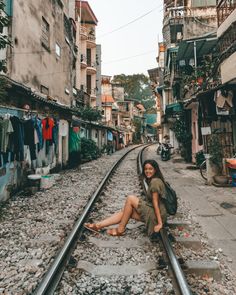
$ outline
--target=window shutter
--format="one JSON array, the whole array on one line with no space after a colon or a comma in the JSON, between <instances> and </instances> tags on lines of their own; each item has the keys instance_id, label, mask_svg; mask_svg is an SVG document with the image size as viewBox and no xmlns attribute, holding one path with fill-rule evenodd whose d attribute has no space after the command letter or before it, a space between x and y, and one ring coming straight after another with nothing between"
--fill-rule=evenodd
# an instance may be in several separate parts
<instances>
[{"instance_id":1,"label":"window shutter","mask_svg":"<svg viewBox=\"0 0 236 295\"><path fill-rule=\"evenodd\" d=\"M192 7L200 7L211 6L215 6L216 4L216 0L192 0Z\"/></svg>"}]
</instances>

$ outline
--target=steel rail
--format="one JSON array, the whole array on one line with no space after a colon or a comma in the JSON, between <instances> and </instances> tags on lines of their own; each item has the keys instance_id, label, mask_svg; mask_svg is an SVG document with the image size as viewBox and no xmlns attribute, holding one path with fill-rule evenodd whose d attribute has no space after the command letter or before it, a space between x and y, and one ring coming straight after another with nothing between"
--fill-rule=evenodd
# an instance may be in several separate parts
<instances>
[{"instance_id":1,"label":"steel rail","mask_svg":"<svg viewBox=\"0 0 236 295\"><path fill-rule=\"evenodd\" d=\"M169 240L166 229L165 230L164 228L160 230L161 243L162 242L164 249L166 253L174 275L177 286L179 290L178 290L181 295L192 295L192 293L188 284L185 276L183 270L182 270L180 265ZM139 152L138 159L138 167L140 175L141 175L142 171L143 155L144 150L149 146L147 146ZM148 186L145 180L143 178L142 181L142 185L144 189L145 194L147 194Z\"/></svg>"},{"instance_id":2,"label":"steel rail","mask_svg":"<svg viewBox=\"0 0 236 295\"><path fill-rule=\"evenodd\" d=\"M75 224L65 242L62 248L59 252L48 270L44 276L42 280L36 288L33 294L36 295L45 295L43 294L49 295L53 294L57 287L63 274L65 268L68 262L72 252L77 242L79 233L82 231L84 222L88 216L96 200L106 184L110 176L114 171L117 167L128 154L135 149L140 147L143 145L139 145L131 149L124 154L111 168L107 173L101 182L96 190L91 197L84 210Z\"/></svg>"}]
</instances>

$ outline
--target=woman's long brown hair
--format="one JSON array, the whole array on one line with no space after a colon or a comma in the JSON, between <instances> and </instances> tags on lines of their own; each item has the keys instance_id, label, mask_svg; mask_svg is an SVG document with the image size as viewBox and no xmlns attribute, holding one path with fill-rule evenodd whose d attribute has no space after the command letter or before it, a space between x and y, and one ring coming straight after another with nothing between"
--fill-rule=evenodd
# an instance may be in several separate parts
<instances>
[{"instance_id":1,"label":"woman's long brown hair","mask_svg":"<svg viewBox=\"0 0 236 295\"><path fill-rule=\"evenodd\" d=\"M154 168L155 172L154 176L151 178L156 178L154 177L160 178L164 183L165 181L163 175L160 170L158 163L154 160L145 160L142 166L142 175L147 181L146 175L145 177L144 169L146 164L149 164Z\"/></svg>"}]
</instances>

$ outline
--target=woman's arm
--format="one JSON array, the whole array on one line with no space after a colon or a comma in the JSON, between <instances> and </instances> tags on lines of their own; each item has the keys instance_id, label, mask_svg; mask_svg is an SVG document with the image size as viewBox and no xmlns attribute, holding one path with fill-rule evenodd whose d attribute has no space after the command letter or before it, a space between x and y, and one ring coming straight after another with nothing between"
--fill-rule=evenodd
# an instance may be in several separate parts
<instances>
[{"instance_id":1,"label":"woman's arm","mask_svg":"<svg viewBox=\"0 0 236 295\"><path fill-rule=\"evenodd\" d=\"M158 192L153 192L152 195L152 200L155 213L155 214L157 218L158 224L154 227L154 231L157 232L159 232L163 225L160 211L159 204L159 197Z\"/></svg>"}]
</instances>

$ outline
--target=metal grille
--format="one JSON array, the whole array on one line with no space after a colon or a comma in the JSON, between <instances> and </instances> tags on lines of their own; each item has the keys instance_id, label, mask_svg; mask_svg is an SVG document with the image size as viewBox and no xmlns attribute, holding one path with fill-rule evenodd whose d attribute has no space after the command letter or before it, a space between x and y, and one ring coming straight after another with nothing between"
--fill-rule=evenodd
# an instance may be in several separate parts
<instances>
[{"instance_id":1,"label":"metal grille","mask_svg":"<svg viewBox=\"0 0 236 295\"><path fill-rule=\"evenodd\" d=\"M236 0L220 0L222 1L218 1L217 10L218 26L220 26L224 21L233 11L236 7Z\"/></svg>"},{"instance_id":2,"label":"metal grille","mask_svg":"<svg viewBox=\"0 0 236 295\"><path fill-rule=\"evenodd\" d=\"M46 18L42 17L42 42L45 46L49 48L50 46L50 27L48 23L45 19Z\"/></svg>"}]
</instances>

